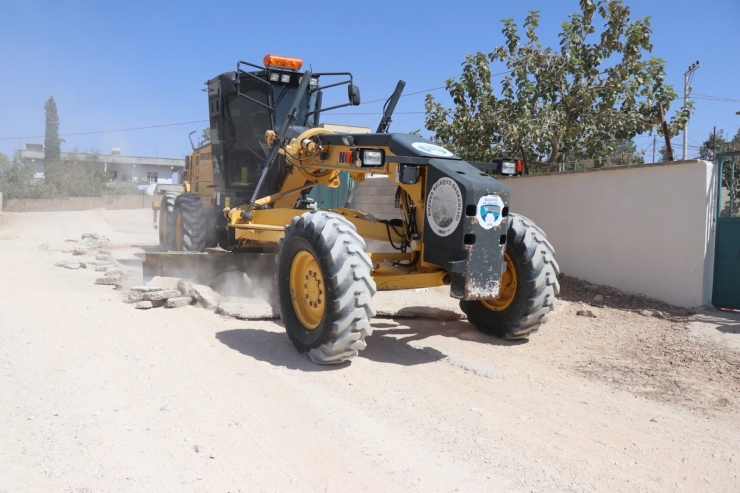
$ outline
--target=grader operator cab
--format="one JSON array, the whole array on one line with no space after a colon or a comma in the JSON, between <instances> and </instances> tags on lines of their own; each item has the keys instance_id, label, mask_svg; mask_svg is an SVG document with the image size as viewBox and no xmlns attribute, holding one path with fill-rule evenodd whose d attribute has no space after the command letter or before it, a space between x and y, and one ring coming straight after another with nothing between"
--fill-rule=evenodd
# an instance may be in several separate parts
<instances>
[{"instance_id":1,"label":"grader operator cab","mask_svg":"<svg viewBox=\"0 0 740 493\"><path fill-rule=\"evenodd\" d=\"M187 160L187 177L182 194L169 193L154 207L163 250L198 252L217 245L237 255L252 252L276 252L276 282L281 317L292 344L318 364L340 363L353 357L365 346L375 312L372 299L376 290L394 290L447 285L472 324L482 332L507 339L525 338L547 320L559 291L559 269L546 236L531 220L509 211L509 191L491 175L521 173L521 163L504 159L493 163L466 162L444 148L414 135L386 133L404 84L401 80L389 100L376 134L335 133L318 126L321 112L360 103L360 93L350 73L302 73L300 59L267 55L263 66L239 61L236 71L222 74L207 83L211 141L194 150ZM354 182L361 183L368 174L384 174L397 184L398 219L380 220L349 207L320 211L307 195L313 186L338 187L340 171L347 171ZM321 104L325 90L346 85L349 102L326 107ZM392 245L394 253L365 251L368 238Z\"/></svg>"}]
</instances>

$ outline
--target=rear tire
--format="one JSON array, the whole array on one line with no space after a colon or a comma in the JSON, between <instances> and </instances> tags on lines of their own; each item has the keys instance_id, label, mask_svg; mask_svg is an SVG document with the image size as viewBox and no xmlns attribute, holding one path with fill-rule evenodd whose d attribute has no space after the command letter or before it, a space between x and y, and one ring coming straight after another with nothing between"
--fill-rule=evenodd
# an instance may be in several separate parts
<instances>
[{"instance_id":1,"label":"rear tire","mask_svg":"<svg viewBox=\"0 0 740 493\"><path fill-rule=\"evenodd\" d=\"M178 196L175 202L175 224L173 229L174 249L179 251L196 252L201 252L205 250L206 246L207 225L206 214L200 196L189 193L183 193ZM178 222L181 224L178 229Z\"/></svg>"},{"instance_id":2,"label":"rear tire","mask_svg":"<svg viewBox=\"0 0 740 493\"><path fill-rule=\"evenodd\" d=\"M514 271L516 288L513 298L506 308L495 307L495 303L482 301L460 301L460 308L468 316L468 320L481 332L504 339L518 339L523 338L537 331L540 325L546 322L550 313L554 310L556 297L560 290L558 278L560 270L554 256L554 249L547 239L545 233L528 218L515 214L509 214L510 226L507 236L506 253ZM503 291L507 286L502 286Z\"/></svg>"},{"instance_id":3,"label":"rear tire","mask_svg":"<svg viewBox=\"0 0 740 493\"><path fill-rule=\"evenodd\" d=\"M179 193L173 192L168 192L163 195L160 203L159 218L159 240L160 248L164 251L171 250L174 243L172 233L173 229L170 229L174 224L173 218L175 201Z\"/></svg>"},{"instance_id":4,"label":"rear tire","mask_svg":"<svg viewBox=\"0 0 740 493\"><path fill-rule=\"evenodd\" d=\"M338 364L355 357L366 345L365 338L373 332L369 321L375 314L372 298L377 288L371 276L372 264L365 251L365 242L356 231L356 227L338 214L321 211L305 213L293 219L285 229L285 237L279 241L279 251L276 257L278 298L282 320L291 341L299 352L304 353L316 364Z\"/></svg>"}]
</instances>

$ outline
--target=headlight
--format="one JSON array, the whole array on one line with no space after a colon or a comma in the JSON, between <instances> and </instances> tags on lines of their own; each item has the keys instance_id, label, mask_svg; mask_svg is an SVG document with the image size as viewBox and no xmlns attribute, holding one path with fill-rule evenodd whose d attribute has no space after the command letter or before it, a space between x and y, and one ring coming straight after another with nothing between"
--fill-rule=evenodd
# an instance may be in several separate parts
<instances>
[{"instance_id":1,"label":"headlight","mask_svg":"<svg viewBox=\"0 0 740 493\"><path fill-rule=\"evenodd\" d=\"M276 72L272 72L269 77L269 80L272 82L276 82L279 80L280 76L280 74Z\"/></svg>"},{"instance_id":2,"label":"headlight","mask_svg":"<svg viewBox=\"0 0 740 493\"><path fill-rule=\"evenodd\" d=\"M362 164L368 166L379 166L383 164L383 152L378 150L363 150Z\"/></svg>"},{"instance_id":3,"label":"headlight","mask_svg":"<svg viewBox=\"0 0 740 493\"><path fill-rule=\"evenodd\" d=\"M282 74L280 80L283 83L289 83L290 81L290 74Z\"/></svg>"},{"instance_id":4,"label":"headlight","mask_svg":"<svg viewBox=\"0 0 740 493\"><path fill-rule=\"evenodd\" d=\"M508 175L512 175L516 174L516 162L510 161L503 161L501 165L501 174Z\"/></svg>"}]
</instances>

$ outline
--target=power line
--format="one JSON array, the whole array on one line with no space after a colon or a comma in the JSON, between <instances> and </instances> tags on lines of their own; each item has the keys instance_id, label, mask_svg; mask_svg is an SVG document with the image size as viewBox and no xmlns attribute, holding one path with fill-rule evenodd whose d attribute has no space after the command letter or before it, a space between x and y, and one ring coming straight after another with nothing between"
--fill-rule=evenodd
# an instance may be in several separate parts
<instances>
[{"instance_id":1,"label":"power line","mask_svg":"<svg viewBox=\"0 0 740 493\"><path fill-rule=\"evenodd\" d=\"M64 134L60 134L59 137L67 137L120 132L169 127L208 122L210 120L194 120L192 121L135 127L120 129L83 132ZM740 99L726 98L724 97L698 94L689 97L692 99L702 99L726 102L736 102L740 103ZM382 112L329 112L325 114L338 115L382 115ZM445 89L447 86L440 86L404 94L400 97L405 97ZM46 138L44 135L36 136L0 137L0 140L16 140ZM388 98L382 98L361 103L361 105L379 102L385 102ZM393 114L425 114L425 112L396 112ZM506 71L490 75L493 77L506 74L510 71ZM737 127L739 125L726 122Z\"/></svg>"},{"instance_id":2,"label":"power line","mask_svg":"<svg viewBox=\"0 0 740 493\"><path fill-rule=\"evenodd\" d=\"M85 132L65 134L60 134L59 137L64 137L99 134L130 131L137 130L147 129L168 127L191 124L208 122L210 120L196 120L194 121L182 122L167 124L137 127L113 130L106 130ZM45 136L40 136L10 137L0 137L0 140L11 140L26 139L45 138Z\"/></svg>"}]
</instances>

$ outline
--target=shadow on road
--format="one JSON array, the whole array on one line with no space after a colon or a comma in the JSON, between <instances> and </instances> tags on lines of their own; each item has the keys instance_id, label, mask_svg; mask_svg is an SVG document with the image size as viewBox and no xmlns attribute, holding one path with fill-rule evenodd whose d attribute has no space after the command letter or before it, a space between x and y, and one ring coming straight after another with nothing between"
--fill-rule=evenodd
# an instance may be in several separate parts
<instances>
[{"instance_id":1,"label":"shadow on road","mask_svg":"<svg viewBox=\"0 0 740 493\"><path fill-rule=\"evenodd\" d=\"M691 317L691 322L696 322L707 326L712 327L721 332L731 334L740 334L740 313L736 312L731 312L720 310L713 310L700 313Z\"/></svg>"},{"instance_id":2,"label":"shadow on road","mask_svg":"<svg viewBox=\"0 0 740 493\"><path fill-rule=\"evenodd\" d=\"M347 367L349 363L337 365L318 365L313 363L304 355L298 352L288 338L287 334L283 332L275 332L259 329L235 329L216 333L216 338L225 345L245 355L260 361L264 361L273 365L290 369L310 372L335 370Z\"/></svg>"},{"instance_id":3,"label":"shadow on road","mask_svg":"<svg viewBox=\"0 0 740 493\"><path fill-rule=\"evenodd\" d=\"M447 355L434 347L411 343L435 336L451 337L480 344L487 344L506 347L526 344L527 340L505 341L479 333L465 321L453 321L443 322L426 319L373 319L373 334L366 339L367 348L359 352L359 357L382 363L410 366L430 363L444 359ZM330 371L347 367L350 363L324 366L314 364L303 355L297 352L285 333L258 329L245 328L223 331L216 334L216 338L225 345L247 356L280 367L303 371Z\"/></svg>"},{"instance_id":4,"label":"shadow on road","mask_svg":"<svg viewBox=\"0 0 740 493\"><path fill-rule=\"evenodd\" d=\"M384 321L374 320L372 324L374 329L372 336L367 338L368 347L360 352L360 356L374 361L409 366L437 361L448 356L435 348L411 343L435 336L449 337L478 343L502 346L516 346L525 344L528 340L507 341L484 335L478 332L466 321L439 321L427 319L420 319L397 318Z\"/></svg>"}]
</instances>

